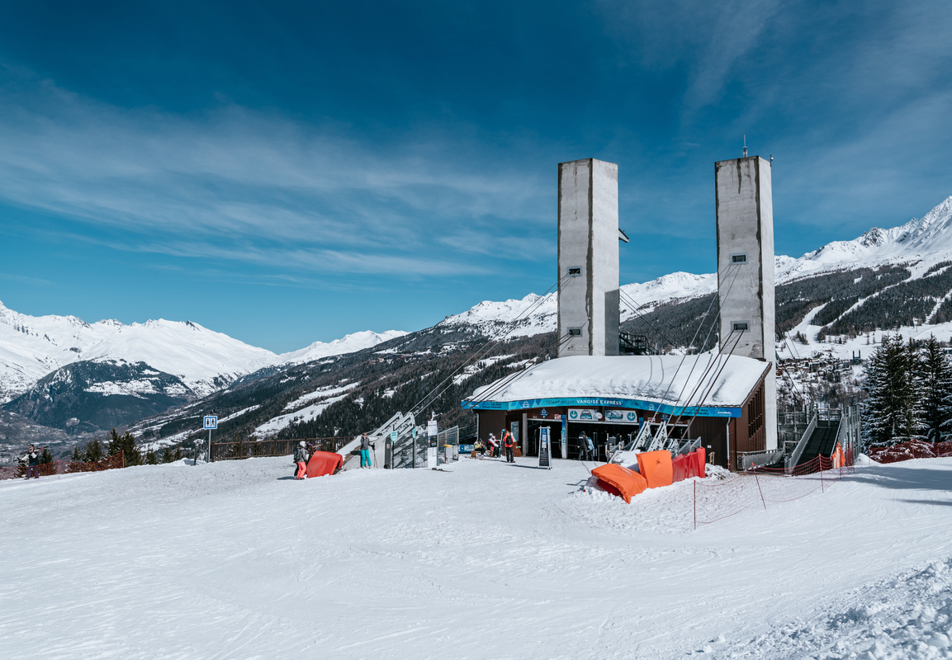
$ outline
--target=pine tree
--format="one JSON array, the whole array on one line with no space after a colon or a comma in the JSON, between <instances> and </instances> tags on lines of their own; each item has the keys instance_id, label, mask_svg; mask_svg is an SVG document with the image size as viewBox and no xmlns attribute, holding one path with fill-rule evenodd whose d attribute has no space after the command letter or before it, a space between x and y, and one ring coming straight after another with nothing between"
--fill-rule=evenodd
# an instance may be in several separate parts
<instances>
[{"instance_id":1,"label":"pine tree","mask_svg":"<svg viewBox=\"0 0 952 660\"><path fill-rule=\"evenodd\" d=\"M183 455L182 450L180 445L177 445L174 452L173 457L173 461L179 461L183 459Z\"/></svg>"},{"instance_id":2,"label":"pine tree","mask_svg":"<svg viewBox=\"0 0 952 660\"><path fill-rule=\"evenodd\" d=\"M124 454L124 462L127 467L142 464L143 458L139 450L134 437L128 430L125 434L120 436L114 427L110 433L107 451L108 455L112 456L121 452Z\"/></svg>"},{"instance_id":3,"label":"pine tree","mask_svg":"<svg viewBox=\"0 0 952 660\"><path fill-rule=\"evenodd\" d=\"M934 336L930 336L922 348L918 362L918 379L922 394L921 399L922 419L927 439L932 442L941 442L944 434L949 435L948 425L952 417L952 366L938 341Z\"/></svg>"},{"instance_id":4,"label":"pine tree","mask_svg":"<svg viewBox=\"0 0 952 660\"><path fill-rule=\"evenodd\" d=\"M123 448L122 445L122 440L115 427L110 432L106 452L108 456L113 456L121 452Z\"/></svg>"},{"instance_id":5,"label":"pine tree","mask_svg":"<svg viewBox=\"0 0 952 660\"><path fill-rule=\"evenodd\" d=\"M98 436L94 436L94 439L86 445L82 460L86 462L96 462L104 458L105 453L102 445L98 439Z\"/></svg>"},{"instance_id":6,"label":"pine tree","mask_svg":"<svg viewBox=\"0 0 952 660\"><path fill-rule=\"evenodd\" d=\"M162 451L161 460L162 463L171 463L175 461L174 456L172 451L170 447L166 446Z\"/></svg>"},{"instance_id":7,"label":"pine tree","mask_svg":"<svg viewBox=\"0 0 952 660\"><path fill-rule=\"evenodd\" d=\"M917 361L916 350L912 343L904 344L901 336L883 335L881 344L873 353L867 365L864 387L869 394L863 408L863 437L867 444L888 445L915 435L922 429L919 391L915 366Z\"/></svg>"},{"instance_id":8,"label":"pine tree","mask_svg":"<svg viewBox=\"0 0 952 660\"><path fill-rule=\"evenodd\" d=\"M81 451L78 445L73 448L71 453L70 460L72 462L84 462L84 454L82 450Z\"/></svg>"},{"instance_id":9,"label":"pine tree","mask_svg":"<svg viewBox=\"0 0 952 660\"><path fill-rule=\"evenodd\" d=\"M143 458L137 445L134 436L128 431L121 437L122 449L124 453L125 466L130 466L141 465L143 462Z\"/></svg>"},{"instance_id":10,"label":"pine tree","mask_svg":"<svg viewBox=\"0 0 952 660\"><path fill-rule=\"evenodd\" d=\"M51 452L48 447L44 447L40 455L38 460L39 464L46 464L53 463L53 456Z\"/></svg>"},{"instance_id":11,"label":"pine tree","mask_svg":"<svg viewBox=\"0 0 952 660\"><path fill-rule=\"evenodd\" d=\"M157 465L159 461L158 460L156 455L154 451L150 448L146 453L144 459L144 463L147 465Z\"/></svg>"}]
</instances>

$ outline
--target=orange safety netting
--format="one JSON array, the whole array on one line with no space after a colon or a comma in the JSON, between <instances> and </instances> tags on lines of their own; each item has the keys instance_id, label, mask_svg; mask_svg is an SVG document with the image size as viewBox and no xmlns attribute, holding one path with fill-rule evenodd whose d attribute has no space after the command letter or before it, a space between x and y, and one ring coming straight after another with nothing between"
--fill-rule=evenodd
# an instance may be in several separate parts
<instances>
[{"instance_id":1,"label":"orange safety netting","mask_svg":"<svg viewBox=\"0 0 952 660\"><path fill-rule=\"evenodd\" d=\"M704 447L685 455L678 455L672 462L672 480L676 482L695 477L704 478L706 457Z\"/></svg>"},{"instance_id":2,"label":"orange safety netting","mask_svg":"<svg viewBox=\"0 0 952 660\"><path fill-rule=\"evenodd\" d=\"M594 468L591 473L598 478L600 486L609 493L622 497L626 503L630 503L631 497L644 491L648 486L644 477L639 473L616 464L611 463Z\"/></svg>"}]
</instances>

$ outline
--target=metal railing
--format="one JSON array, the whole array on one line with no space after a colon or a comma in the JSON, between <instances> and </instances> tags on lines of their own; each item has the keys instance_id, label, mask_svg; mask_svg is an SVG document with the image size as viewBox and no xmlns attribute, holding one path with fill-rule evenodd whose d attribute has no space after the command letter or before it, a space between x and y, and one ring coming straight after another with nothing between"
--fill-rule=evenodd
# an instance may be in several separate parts
<instances>
[{"instance_id":1,"label":"metal railing","mask_svg":"<svg viewBox=\"0 0 952 660\"><path fill-rule=\"evenodd\" d=\"M815 412L792 454L786 457L785 462L785 467L789 469L796 466L809 440L817 426L819 417Z\"/></svg>"}]
</instances>

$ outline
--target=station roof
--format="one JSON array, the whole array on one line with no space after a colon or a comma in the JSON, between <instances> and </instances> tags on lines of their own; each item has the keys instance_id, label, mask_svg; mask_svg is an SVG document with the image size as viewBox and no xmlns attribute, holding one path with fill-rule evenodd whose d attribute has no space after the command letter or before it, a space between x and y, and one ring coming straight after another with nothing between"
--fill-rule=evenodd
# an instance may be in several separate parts
<instances>
[{"instance_id":1,"label":"station roof","mask_svg":"<svg viewBox=\"0 0 952 660\"><path fill-rule=\"evenodd\" d=\"M692 356L575 356L549 360L480 388L461 404L463 408L482 410L511 410L563 406L581 407L604 406L639 409L677 415L686 414L702 416L740 417L741 409L770 367L768 363L750 358L709 354Z\"/></svg>"}]
</instances>

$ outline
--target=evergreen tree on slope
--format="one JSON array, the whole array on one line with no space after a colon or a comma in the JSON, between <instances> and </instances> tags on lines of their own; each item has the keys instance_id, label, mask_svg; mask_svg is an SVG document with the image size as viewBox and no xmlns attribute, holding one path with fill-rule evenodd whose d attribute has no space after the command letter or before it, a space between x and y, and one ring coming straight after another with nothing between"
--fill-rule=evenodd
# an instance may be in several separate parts
<instances>
[{"instance_id":1,"label":"evergreen tree on slope","mask_svg":"<svg viewBox=\"0 0 952 660\"><path fill-rule=\"evenodd\" d=\"M905 345L900 335L884 336L880 347L873 353L867 366L864 386L868 393L868 397L863 407L863 436L866 444L887 445L905 440L921 431L918 385L916 377L916 351L912 344Z\"/></svg>"},{"instance_id":2,"label":"evergreen tree on slope","mask_svg":"<svg viewBox=\"0 0 952 660\"><path fill-rule=\"evenodd\" d=\"M922 421L927 439L932 442L940 442L949 432L948 426L952 416L952 366L942 347L933 335L923 345L917 365L919 386L921 393L921 401Z\"/></svg>"}]
</instances>

